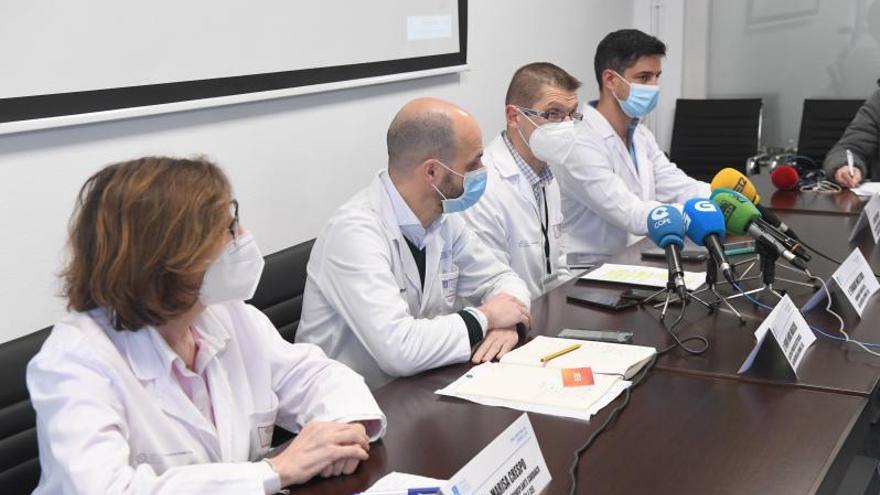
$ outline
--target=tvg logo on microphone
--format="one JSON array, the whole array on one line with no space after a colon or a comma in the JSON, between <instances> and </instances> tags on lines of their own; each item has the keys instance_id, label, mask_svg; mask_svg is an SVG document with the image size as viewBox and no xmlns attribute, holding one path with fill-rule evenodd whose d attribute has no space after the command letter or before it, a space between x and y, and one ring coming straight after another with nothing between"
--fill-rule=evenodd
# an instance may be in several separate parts
<instances>
[{"instance_id":1,"label":"tvg logo on microphone","mask_svg":"<svg viewBox=\"0 0 880 495\"><path fill-rule=\"evenodd\" d=\"M706 212L713 212L717 211L715 206L711 201L704 200L694 203L694 207L697 211Z\"/></svg>"}]
</instances>

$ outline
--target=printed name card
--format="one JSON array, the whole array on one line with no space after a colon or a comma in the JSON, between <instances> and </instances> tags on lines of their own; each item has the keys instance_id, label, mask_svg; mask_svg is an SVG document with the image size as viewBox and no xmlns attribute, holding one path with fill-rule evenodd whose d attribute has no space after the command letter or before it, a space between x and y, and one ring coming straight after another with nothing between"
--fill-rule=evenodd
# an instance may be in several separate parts
<instances>
[{"instance_id":1,"label":"printed name card","mask_svg":"<svg viewBox=\"0 0 880 495\"><path fill-rule=\"evenodd\" d=\"M880 242L880 194L874 194L865 206L861 214L850 235L849 239L850 243L855 237L867 224L870 228L875 244Z\"/></svg>"},{"instance_id":2,"label":"printed name card","mask_svg":"<svg viewBox=\"0 0 880 495\"><path fill-rule=\"evenodd\" d=\"M757 341L755 346L738 371L738 373L743 373L750 369L768 334L772 334L786 358L792 370L797 374L797 370L804 357L806 349L817 339L808 324L789 297L785 295L757 329L755 335Z\"/></svg>"},{"instance_id":3,"label":"printed name card","mask_svg":"<svg viewBox=\"0 0 880 495\"><path fill-rule=\"evenodd\" d=\"M540 495L552 479L550 475L527 414L523 414L464 467L451 478L440 492L445 495Z\"/></svg>"},{"instance_id":4,"label":"printed name card","mask_svg":"<svg viewBox=\"0 0 880 495\"><path fill-rule=\"evenodd\" d=\"M879 290L880 286L870 266L860 250L856 247L832 275L832 279L835 281L857 313L861 317L870 297Z\"/></svg>"}]
</instances>

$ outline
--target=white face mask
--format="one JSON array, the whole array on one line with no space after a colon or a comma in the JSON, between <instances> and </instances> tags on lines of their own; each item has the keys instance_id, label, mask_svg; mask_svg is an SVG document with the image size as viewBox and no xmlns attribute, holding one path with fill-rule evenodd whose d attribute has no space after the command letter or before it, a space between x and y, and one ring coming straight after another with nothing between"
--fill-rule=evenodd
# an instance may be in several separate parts
<instances>
[{"instance_id":1,"label":"white face mask","mask_svg":"<svg viewBox=\"0 0 880 495\"><path fill-rule=\"evenodd\" d=\"M264 265L264 260L254 238L249 232L245 232L235 241L228 244L222 253L208 268L204 276L200 291L199 299L204 306L231 301L243 301L253 297L260 279Z\"/></svg>"},{"instance_id":2,"label":"white face mask","mask_svg":"<svg viewBox=\"0 0 880 495\"><path fill-rule=\"evenodd\" d=\"M550 123L539 126L532 132L529 138L529 146L534 156L538 159L548 164L560 164L564 162L574 145L576 133L576 127L575 122L571 120L567 120L559 123Z\"/></svg>"}]
</instances>

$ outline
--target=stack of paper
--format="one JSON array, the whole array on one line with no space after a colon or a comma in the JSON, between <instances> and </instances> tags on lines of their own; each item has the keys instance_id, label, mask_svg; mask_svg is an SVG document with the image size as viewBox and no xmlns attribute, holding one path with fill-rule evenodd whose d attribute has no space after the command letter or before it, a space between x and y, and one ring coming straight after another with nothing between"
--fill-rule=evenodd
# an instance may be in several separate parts
<instances>
[{"instance_id":1,"label":"stack of paper","mask_svg":"<svg viewBox=\"0 0 880 495\"><path fill-rule=\"evenodd\" d=\"M443 480L405 473L399 472L391 472L379 480L365 492L361 492L365 495L375 492L382 492L399 491L402 493L407 493L408 489L417 488L437 487L439 488L446 484L446 480Z\"/></svg>"},{"instance_id":2,"label":"stack of paper","mask_svg":"<svg viewBox=\"0 0 880 495\"><path fill-rule=\"evenodd\" d=\"M505 355L499 363L487 363L474 367L463 376L448 386L435 393L455 397L486 405L508 407L514 409L587 420L613 400L631 384L624 379L631 377L657 352L649 347L554 338L539 336L524 346ZM585 386L563 386L562 369L591 368L594 384ZM556 358L542 365L540 358L578 343L580 348Z\"/></svg>"},{"instance_id":3,"label":"stack of paper","mask_svg":"<svg viewBox=\"0 0 880 495\"><path fill-rule=\"evenodd\" d=\"M856 187L851 189L852 192L860 196L869 197L874 195L880 193L880 182L866 182Z\"/></svg>"},{"instance_id":4,"label":"stack of paper","mask_svg":"<svg viewBox=\"0 0 880 495\"><path fill-rule=\"evenodd\" d=\"M666 287L668 279L668 270L663 268L635 265L626 265L607 263L579 277L581 279L661 288ZM698 272L684 271L684 282L687 290L694 290L700 287L705 281L705 272Z\"/></svg>"}]
</instances>

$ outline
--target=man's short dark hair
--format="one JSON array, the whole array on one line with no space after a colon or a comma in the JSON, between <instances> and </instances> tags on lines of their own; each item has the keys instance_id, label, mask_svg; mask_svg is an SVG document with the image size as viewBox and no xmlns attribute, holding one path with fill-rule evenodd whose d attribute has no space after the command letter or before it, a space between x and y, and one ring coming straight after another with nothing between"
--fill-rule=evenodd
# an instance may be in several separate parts
<instances>
[{"instance_id":1,"label":"man's short dark hair","mask_svg":"<svg viewBox=\"0 0 880 495\"><path fill-rule=\"evenodd\" d=\"M543 62L537 62L520 67L514 74L508 88L505 100L505 105L514 105L526 107L530 107L540 99L542 86L546 85L567 91L574 92L581 86L581 82L563 69L551 63Z\"/></svg>"},{"instance_id":2,"label":"man's short dark hair","mask_svg":"<svg viewBox=\"0 0 880 495\"><path fill-rule=\"evenodd\" d=\"M602 73L607 69L612 69L622 76L624 71L633 66L641 56L666 55L666 45L656 37L635 29L623 29L608 34L598 45L594 59L594 68L600 94L603 86Z\"/></svg>"}]
</instances>

